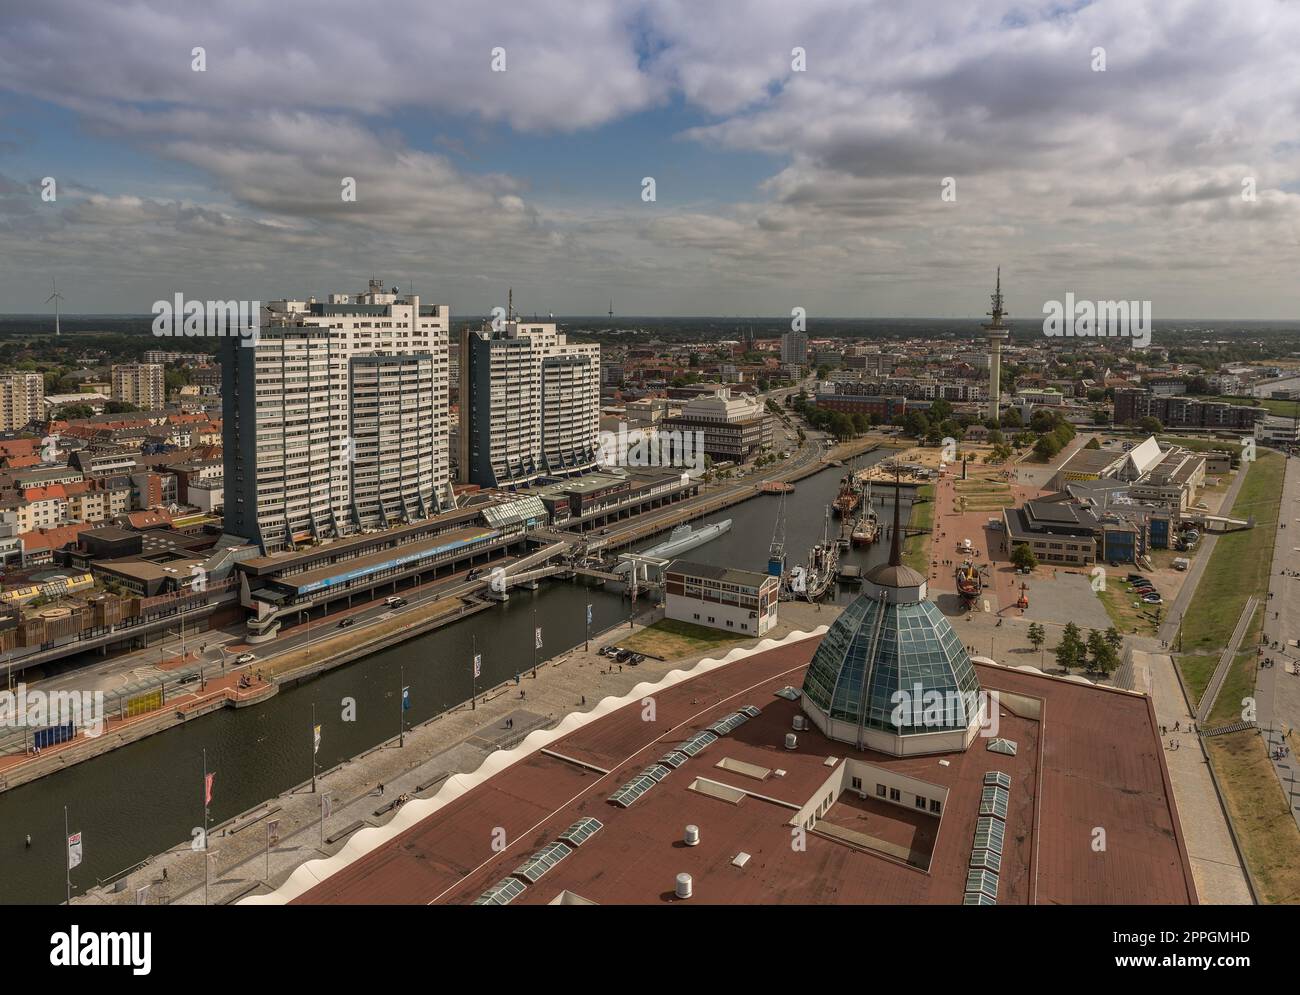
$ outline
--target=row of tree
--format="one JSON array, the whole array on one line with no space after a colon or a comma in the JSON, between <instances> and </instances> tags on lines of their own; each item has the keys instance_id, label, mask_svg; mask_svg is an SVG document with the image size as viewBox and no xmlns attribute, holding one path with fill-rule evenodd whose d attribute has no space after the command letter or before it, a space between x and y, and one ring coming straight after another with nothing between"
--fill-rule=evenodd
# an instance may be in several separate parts
<instances>
[{"instance_id":1,"label":"row of tree","mask_svg":"<svg viewBox=\"0 0 1300 995\"><path fill-rule=\"evenodd\" d=\"M1114 626L1108 627L1104 633L1094 629L1090 630L1086 639L1082 638L1081 629L1072 621L1063 628L1061 639L1054 651L1057 663L1067 674L1073 667L1109 675L1118 669L1120 661L1119 652L1122 646L1122 637ZM1043 626L1036 622L1030 624L1026 636L1036 650L1040 650L1046 640L1046 632Z\"/></svg>"}]
</instances>

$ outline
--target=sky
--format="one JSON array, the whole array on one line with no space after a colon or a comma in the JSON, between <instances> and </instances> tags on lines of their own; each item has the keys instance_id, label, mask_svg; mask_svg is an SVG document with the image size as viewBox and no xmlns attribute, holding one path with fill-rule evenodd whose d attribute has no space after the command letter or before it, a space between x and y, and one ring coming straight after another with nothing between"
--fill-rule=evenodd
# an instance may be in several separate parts
<instances>
[{"instance_id":1,"label":"sky","mask_svg":"<svg viewBox=\"0 0 1300 995\"><path fill-rule=\"evenodd\" d=\"M1066 3L623 0L371 0L122 0L0 0L0 313L43 312L55 278L68 313L146 313L163 298L266 300L362 291L372 275L468 317L504 304L508 287L525 313L655 315L780 315L804 307L812 334L818 316L979 317L999 266L1012 318L1040 319L1047 300L1152 300L1154 317L1300 319L1300 4L1292 0L1126 0Z\"/></svg>"}]
</instances>

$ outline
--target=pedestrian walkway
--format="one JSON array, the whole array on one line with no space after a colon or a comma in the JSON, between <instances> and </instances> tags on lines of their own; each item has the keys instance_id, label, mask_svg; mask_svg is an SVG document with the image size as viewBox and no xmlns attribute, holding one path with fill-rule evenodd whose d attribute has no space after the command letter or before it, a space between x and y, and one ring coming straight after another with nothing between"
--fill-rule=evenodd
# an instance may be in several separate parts
<instances>
[{"instance_id":1,"label":"pedestrian walkway","mask_svg":"<svg viewBox=\"0 0 1300 995\"><path fill-rule=\"evenodd\" d=\"M1169 654L1134 648L1132 665L1135 675L1148 675L1158 723L1164 731L1162 735L1165 757L1199 900L1203 904L1253 904L1252 895L1228 825L1227 819L1209 771L1209 762L1198 735L1192 732L1193 720L1176 673L1174 661Z\"/></svg>"},{"instance_id":2,"label":"pedestrian walkway","mask_svg":"<svg viewBox=\"0 0 1300 995\"><path fill-rule=\"evenodd\" d=\"M1296 780L1299 766L1286 734L1300 725L1300 649L1296 645L1300 632L1300 464L1296 459L1287 458L1268 598L1265 603L1263 645L1258 649L1261 663L1272 661L1272 665L1257 667L1255 697L1258 723L1266 739L1268 754L1294 817L1300 828L1300 797Z\"/></svg>"}]
</instances>

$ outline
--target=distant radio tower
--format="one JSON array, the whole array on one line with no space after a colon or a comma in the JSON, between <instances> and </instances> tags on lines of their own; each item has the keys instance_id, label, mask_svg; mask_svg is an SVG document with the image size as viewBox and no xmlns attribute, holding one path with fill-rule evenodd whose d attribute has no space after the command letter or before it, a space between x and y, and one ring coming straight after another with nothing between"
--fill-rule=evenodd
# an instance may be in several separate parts
<instances>
[{"instance_id":1,"label":"distant radio tower","mask_svg":"<svg viewBox=\"0 0 1300 995\"><path fill-rule=\"evenodd\" d=\"M57 285L53 277L52 280L52 293L45 303L54 302L55 309L56 336L61 335L60 324L60 311L59 302L64 298L57 290Z\"/></svg>"},{"instance_id":2,"label":"distant radio tower","mask_svg":"<svg viewBox=\"0 0 1300 995\"><path fill-rule=\"evenodd\" d=\"M611 298L608 314L612 323L614 316L614 311L612 305L612 300Z\"/></svg>"},{"instance_id":3,"label":"distant radio tower","mask_svg":"<svg viewBox=\"0 0 1300 995\"><path fill-rule=\"evenodd\" d=\"M1002 321L1007 315L1003 305L1003 297L1000 287L1000 267L998 267L995 292L991 296L991 309L988 314L992 320L982 326L989 345L989 355L990 377L989 383L990 401L990 416L996 423L999 419L1000 385L1000 360L1002 344L1009 339L1009 330Z\"/></svg>"}]
</instances>

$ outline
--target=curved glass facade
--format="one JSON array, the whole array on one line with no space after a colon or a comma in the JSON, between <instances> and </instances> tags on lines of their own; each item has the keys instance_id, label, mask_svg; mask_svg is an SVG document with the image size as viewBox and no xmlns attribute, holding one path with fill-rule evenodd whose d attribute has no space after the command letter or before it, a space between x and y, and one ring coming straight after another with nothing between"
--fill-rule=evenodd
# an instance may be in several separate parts
<instances>
[{"instance_id":1,"label":"curved glass facade","mask_svg":"<svg viewBox=\"0 0 1300 995\"><path fill-rule=\"evenodd\" d=\"M931 601L904 604L881 603L864 594L849 605L828 631L812 659L802 687L806 698L832 718L904 735L964 729L975 714L980 686L968 654L948 621Z\"/></svg>"}]
</instances>

